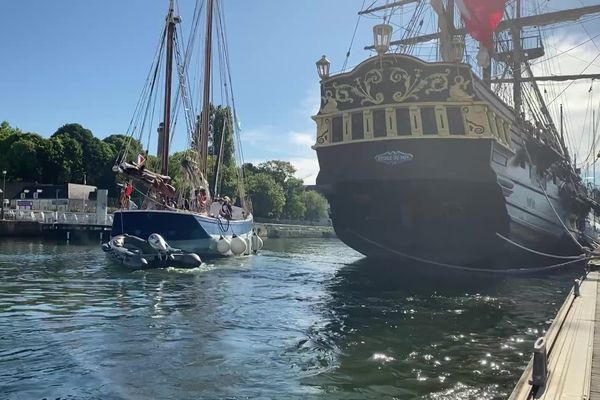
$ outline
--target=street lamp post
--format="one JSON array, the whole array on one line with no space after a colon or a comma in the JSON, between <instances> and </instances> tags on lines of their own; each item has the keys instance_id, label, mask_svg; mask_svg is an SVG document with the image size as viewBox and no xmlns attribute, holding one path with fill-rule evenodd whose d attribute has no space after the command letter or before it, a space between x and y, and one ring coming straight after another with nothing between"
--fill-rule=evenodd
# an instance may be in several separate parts
<instances>
[{"instance_id":1,"label":"street lamp post","mask_svg":"<svg viewBox=\"0 0 600 400\"><path fill-rule=\"evenodd\" d=\"M0 220L3 220L4 218L5 197L5 187L6 177L7 171L5 170L2 171L3 176L3 180L2 197L2 202L0 212Z\"/></svg>"},{"instance_id":2,"label":"street lamp post","mask_svg":"<svg viewBox=\"0 0 600 400\"><path fill-rule=\"evenodd\" d=\"M38 205L37 209L41 210L41 200L39 198L40 194L44 191L41 189L37 189L36 192L37 193L36 197L38 201Z\"/></svg>"}]
</instances>

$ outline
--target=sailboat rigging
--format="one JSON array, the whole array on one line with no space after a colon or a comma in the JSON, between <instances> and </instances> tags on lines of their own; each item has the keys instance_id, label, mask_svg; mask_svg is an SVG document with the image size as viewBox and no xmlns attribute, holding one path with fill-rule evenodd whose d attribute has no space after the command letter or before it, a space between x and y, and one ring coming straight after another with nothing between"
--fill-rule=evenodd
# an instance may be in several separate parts
<instances>
[{"instance_id":1,"label":"sailboat rigging","mask_svg":"<svg viewBox=\"0 0 600 400\"><path fill-rule=\"evenodd\" d=\"M226 106L214 108L211 101L213 30L213 14L218 14L218 29L222 29L222 10L219 0L198 1L193 15L190 40L187 47L183 50L178 29L181 19L176 13L176 0L170 0L162 40L150 73L147 86L143 91L134 119L139 125L134 124L129 136L133 139L137 130L139 140L148 130L156 104L156 83L160 75L164 77L163 117L158 128L157 162L151 163L148 153L139 155L137 163L128 160L132 155L128 148L124 150L115 164L114 171L145 186L144 201L140 210L122 209L115 213L111 236L129 235L144 239L155 233L161 235L171 246L203 256L233 255L248 254L256 250L259 242L253 229L253 218L243 190L238 190L238 197L233 200L219 192L221 174L219 165L223 162L223 147L225 143L225 135L240 136L234 127L236 115L234 105L228 101L234 97L228 92ZM206 12L204 46L202 56L203 70L201 111L195 113L192 98L193 91L189 84L190 65L200 18L200 10L205 2ZM179 175L176 180L172 179L173 167L170 163L170 151L180 103L183 107L190 147L178 160ZM214 179L209 186L209 141L212 133L214 148L217 149ZM223 114L222 127L217 127L214 116L217 111ZM221 32L219 39L220 51L227 52L224 40L225 35ZM230 90L231 86L231 75L229 71L224 75L229 80L222 83ZM173 83L174 75L179 83L174 97ZM217 128L221 130L219 144L215 142ZM160 174L151 170L160 166ZM160 66L164 56L164 71ZM243 174L238 171L238 176L243 179ZM243 188L243 183L238 183L238 188ZM227 62L222 68L230 68Z\"/></svg>"},{"instance_id":2,"label":"sailboat rigging","mask_svg":"<svg viewBox=\"0 0 600 400\"><path fill-rule=\"evenodd\" d=\"M321 86L321 107L314 119L317 125L316 150L320 166L317 184L329 199L335 231L344 242L367 256L379 258L396 258L401 254L440 263L498 265L523 254L523 248L559 256L581 254L583 246L589 246L597 240L589 216L600 206L579 176L568 149L562 126L559 133L538 82L600 78L600 74L562 75L553 71L545 76L536 76L531 63L546 55L539 27L572 21L600 13L599 5L528 15L523 14L521 0L399 0L371 6L358 14L373 16L383 12L383 22L374 27L374 44L364 48L377 52L351 70L336 74L329 74L330 63L324 55L317 63ZM400 40L392 40L393 20L398 13L413 14ZM437 31L430 33L422 32L425 15L437 17ZM431 57L424 56L424 45L436 40ZM528 26L538 31L538 36L523 33ZM476 49L467 45L469 35L475 40ZM549 260L535 260L534 264Z\"/></svg>"}]
</instances>

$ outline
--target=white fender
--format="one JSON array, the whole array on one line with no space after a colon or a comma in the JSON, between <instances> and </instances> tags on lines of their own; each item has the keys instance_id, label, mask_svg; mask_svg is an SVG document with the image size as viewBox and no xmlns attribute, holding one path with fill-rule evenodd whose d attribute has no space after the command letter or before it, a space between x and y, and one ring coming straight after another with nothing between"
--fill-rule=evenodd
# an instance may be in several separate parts
<instances>
[{"instance_id":1,"label":"white fender","mask_svg":"<svg viewBox=\"0 0 600 400\"><path fill-rule=\"evenodd\" d=\"M245 241L241 238L235 235L234 235L231 241L230 248L231 246L231 251L236 255L240 255L244 253L247 249L247 245Z\"/></svg>"},{"instance_id":2,"label":"white fender","mask_svg":"<svg viewBox=\"0 0 600 400\"><path fill-rule=\"evenodd\" d=\"M224 255L229 252L230 248L230 243L228 239L221 236L218 242L217 243L217 250L220 254Z\"/></svg>"},{"instance_id":3,"label":"white fender","mask_svg":"<svg viewBox=\"0 0 600 400\"><path fill-rule=\"evenodd\" d=\"M254 253L255 253L262 248L263 242L262 244L262 240L254 230L251 239L251 246Z\"/></svg>"}]
</instances>

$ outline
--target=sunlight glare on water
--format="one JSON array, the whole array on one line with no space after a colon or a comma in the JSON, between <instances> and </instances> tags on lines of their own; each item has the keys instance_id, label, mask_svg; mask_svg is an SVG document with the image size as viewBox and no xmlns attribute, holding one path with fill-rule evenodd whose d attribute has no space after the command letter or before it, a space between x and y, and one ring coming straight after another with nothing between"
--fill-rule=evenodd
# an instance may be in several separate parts
<instances>
[{"instance_id":1,"label":"sunlight glare on water","mask_svg":"<svg viewBox=\"0 0 600 400\"><path fill-rule=\"evenodd\" d=\"M194 270L169 269L130 272L110 263L98 246L78 246L3 239L0 243L0 276L3 282L0 303L0 397L9 399L284 398L355 399L506 399L527 363L534 340L545 331L578 270L564 271L550 275L518 276L456 275L440 271L418 272L416 266L368 261L336 240L267 240L265 250L258 256L211 261Z\"/></svg>"}]
</instances>

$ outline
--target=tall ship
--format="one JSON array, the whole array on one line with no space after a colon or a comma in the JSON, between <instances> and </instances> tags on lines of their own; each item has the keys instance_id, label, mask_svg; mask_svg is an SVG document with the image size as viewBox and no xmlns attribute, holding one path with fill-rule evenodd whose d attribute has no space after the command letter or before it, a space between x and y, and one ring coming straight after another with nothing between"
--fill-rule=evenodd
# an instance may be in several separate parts
<instances>
[{"instance_id":1,"label":"tall ship","mask_svg":"<svg viewBox=\"0 0 600 400\"><path fill-rule=\"evenodd\" d=\"M527 268L566 261L581 254L596 241L596 229L591 217L599 210L594 190L582 179L567 148L560 104L561 123L554 123L552 110L541 85L545 82L600 78L597 73L563 76L552 70L543 76L535 75L531 64L548 59L543 45L543 27L570 22L581 31L580 21L600 14L600 4L546 13L541 8L529 16L523 12L522 1L486 0L404 0L375 4L358 14L382 17L384 22L373 26L374 44L366 48L374 54L350 70L332 74L326 55L316 62L321 82L321 105L314 118L317 128L315 149L320 167L316 184L329 200L334 228L341 241L368 257L410 259L451 266L506 268L527 257ZM393 19L405 16L400 37L393 40ZM424 14L434 19L436 30L425 33Z\"/></svg>"},{"instance_id":2,"label":"tall ship","mask_svg":"<svg viewBox=\"0 0 600 400\"><path fill-rule=\"evenodd\" d=\"M231 193L222 193L223 161L227 155L225 145L228 141L240 143L231 79L222 2L218 0L197 1L190 19L189 38L185 41L179 26L183 21L176 12L179 8L175 0L170 0L157 51L129 128L128 136L113 169L124 181L120 202L121 208L114 215L111 237L133 236L143 241L157 233L169 246L202 256L227 256L251 253L257 242L253 229L251 206L245 194L240 160L235 171L237 178L236 196ZM171 177L170 152L178 115L184 115L187 143L186 150L180 153L177 182ZM149 143L158 141L157 156L151 159L148 147L136 156L137 150L133 151L134 143ZM213 107L211 100L219 90L211 90L212 82L221 82L220 91L224 107ZM218 75L213 70L213 41L218 45ZM131 200L135 194L143 200L135 207ZM196 71L201 71L196 78L191 75Z\"/></svg>"}]
</instances>

